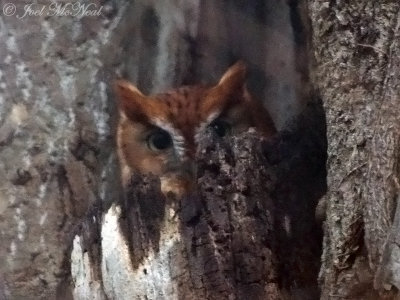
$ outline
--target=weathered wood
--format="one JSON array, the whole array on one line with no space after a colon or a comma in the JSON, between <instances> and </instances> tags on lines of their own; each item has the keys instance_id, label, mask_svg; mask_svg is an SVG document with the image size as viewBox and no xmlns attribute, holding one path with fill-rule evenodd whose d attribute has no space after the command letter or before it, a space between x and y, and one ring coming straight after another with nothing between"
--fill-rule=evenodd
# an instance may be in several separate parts
<instances>
[{"instance_id":1,"label":"weathered wood","mask_svg":"<svg viewBox=\"0 0 400 300\"><path fill-rule=\"evenodd\" d=\"M299 299L318 299L317 275L319 268L321 233L314 217L314 212L318 199L325 192L325 149L322 112L315 103L302 118L293 124L292 130L284 132L274 140L262 142L257 134L249 133L221 142L216 141L211 135L205 136L198 154L199 175L197 192L182 199L165 199L161 193L158 179L135 175L126 190L126 197L106 211L101 224L91 224L91 216L87 221L90 227L83 227L81 237L77 237L89 252L95 240L84 232L93 232L90 226L101 227L102 244L89 265L73 275L75 282L84 282L85 274L96 273L96 286L104 286L105 295L110 299L157 299L249 299L280 299L288 297ZM75 247L72 262L73 267L81 263L82 251ZM88 283L79 286L81 293L95 293ZM95 268L100 260L102 268Z\"/></svg>"},{"instance_id":2,"label":"weathered wood","mask_svg":"<svg viewBox=\"0 0 400 300\"><path fill-rule=\"evenodd\" d=\"M157 260L156 254L167 255L156 242L183 241L177 251L188 251L190 234L183 235L182 222L194 223L198 210L205 210L210 218L217 218L218 207L211 211L200 199L185 200L181 211L171 213L148 208L141 223L125 210L112 205L118 198L121 190L112 141L116 113L108 87L118 75L131 79L145 92L157 92L176 85L216 79L227 66L240 57L248 62L250 71L249 86L271 111L274 119L281 129L289 118L301 112L308 98L303 96L299 83L305 74L305 60L293 57L304 50L296 25L297 10L295 1L226 1L220 2L191 0L151 1L108 1L92 0L93 5L104 6L100 17L44 16L30 16L22 20L14 16L0 15L0 65L0 232L2 242L0 268L0 297L46 299L89 299L118 298L124 289L117 291L114 287L122 284L127 289L140 283L145 288L136 292L144 294L151 282L163 282L160 278L137 275L138 282L120 281L118 265L137 267L140 261ZM279 239L283 247L276 251L282 261L277 268L282 274L282 282L272 282L269 289L281 284L288 292L309 287L314 293L318 246L305 240L312 258L296 265L294 273L290 272L295 253L301 253L302 242L293 246L293 240L301 241L311 230L312 208L321 186L315 187L311 181L322 180L319 174L300 175L302 185L309 187L300 193L300 184L293 184L299 188L289 193L283 183L275 187L281 207L276 213L287 220L300 211L306 221L292 220L293 237L287 238L285 231L288 223L271 224L262 219L249 221L258 238L272 232L260 233L262 224L282 235ZM247 290L262 293L260 287L270 279L261 279L253 286L245 279L247 272L261 268L264 274L274 274L274 270L265 270L255 261L249 263L247 271L236 275L232 269L227 273L240 279L226 279L230 286L223 289L223 272L216 272L223 293L234 291L239 294ZM141 226L146 229L143 233L129 233L129 226L119 234L120 214L133 226ZM279 175L294 181L302 171L291 173L292 163L287 162L279 168ZM182 285L193 282L188 271L164 269L165 274L181 276ZM287 160L273 153L295 146L298 140L292 135L290 144L269 153L275 163ZM238 225L236 240L251 242ZM240 253L233 252L225 261L244 260ZM94 202L97 207L82 225L82 219ZM195 234L213 241L212 229L209 234L202 231ZM19 14L23 12L25 2L14 1ZM209 289L214 279L207 279L202 289L203 293ZM311 199L311 205L299 209L297 203ZM71 282L69 254L72 245L72 277L75 281ZM231 229L226 226L217 233L224 236ZM127 254L135 252L135 258L118 254L125 249ZM79 225L82 234L71 241ZM180 287L180 291L192 295L192 289ZM226 29L228 43L220 43ZM192 262L200 266L199 257L192 257ZM199 225L212 226L200 218ZM159 209L171 204L156 203ZM247 219L238 213L235 220ZM265 203L255 196L254 203ZM232 203L245 205L236 198ZM114 254L114 258L107 262L105 258ZM318 162L323 160L318 149ZM205 276L201 268L196 274ZM155 226L165 229L160 233ZM303 164L293 158L298 166Z\"/></svg>"},{"instance_id":3,"label":"weathered wood","mask_svg":"<svg viewBox=\"0 0 400 300\"><path fill-rule=\"evenodd\" d=\"M400 47L399 40L399 12L400 6L398 1L385 1L381 2L363 1L352 2L336 1L325 2L309 1L309 7L313 31L313 43L315 59L314 82L322 98L327 117L328 159L328 193L325 198L327 219L325 223L323 264L320 277L323 299L376 299L398 293L396 275L390 272L394 266L397 249L394 243L394 233L398 228L397 223L393 224L399 190L398 180L400 107L399 96ZM391 293L384 292L393 285Z\"/></svg>"},{"instance_id":4,"label":"weathered wood","mask_svg":"<svg viewBox=\"0 0 400 300\"><path fill-rule=\"evenodd\" d=\"M107 91L108 78L114 71L114 64L121 62L114 45L119 42L116 28L129 29L129 25L123 23L126 6L117 7L110 3L103 3L103 13L99 18L89 17L47 16L45 11L42 16L27 16L22 18L26 1L0 1L1 10L7 3L15 5L15 14L8 17L2 9L0 20L0 139L0 237L2 242L0 248L0 295L4 294L7 299L54 299L61 295L68 297L69 257L69 237L73 229L86 214L87 209L100 198L110 198L116 189L112 179L104 183L105 176L112 178L116 170L110 142L110 112ZM49 2L31 3L35 8L48 7ZM104 1L92 1L97 8Z\"/></svg>"}]
</instances>

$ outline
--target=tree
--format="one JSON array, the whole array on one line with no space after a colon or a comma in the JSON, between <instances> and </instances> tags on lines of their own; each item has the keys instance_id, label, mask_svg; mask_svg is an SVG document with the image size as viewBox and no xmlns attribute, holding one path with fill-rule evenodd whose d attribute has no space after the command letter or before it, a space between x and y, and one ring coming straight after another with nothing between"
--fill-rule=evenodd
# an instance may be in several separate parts
<instances>
[{"instance_id":1,"label":"tree","mask_svg":"<svg viewBox=\"0 0 400 300\"><path fill-rule=\"evenodd\" d=\"M115 199L117 182L110 128L112 113L107 94L107 86L111 73L121 61L119 49L119 29L130 30L130 24L124 22L123 16L129 13L126 3L122 2L115 6L112 2L104 3L102 17L71 17L55 14L50 4L32 3L31 10L38 10L44 6L46 10L39 16L24 16L25 3L19 2L1 1L2 13L0 27L1 42L0 143L1 208L0 213L0 228L2 244L0 248L0 281L1 297L8 299L62 299L64 291L69 285L69 246L73 230L85 215L88 207L101 199Z\"/></svg>"},{"instance_id":2,"label":"tree","mask_svg":"<svg viewBox=\"0 0 400 300\"><path fill-rule=\"evenodd\" d=\"M279 298L283 295L291 295L314 297L318 292L316 281L319 264L321 235L314 218L314 208L325 187L325 155L324 118L318 102L313 102L305 112L278 138L267 145L261 145L252 134L235 139L225 145L218 145L209 137L199 151L199 165L203 173L199 180L199 193L173 203L166 202L160 194L157 181L151 178L133 178L125 200L113 205L105 205L92 212L97 222L90 217L75 240L72 261L76 298L99 294L118 299L134 297L195 299L208 297L215 299L253 296L257 298L268 296ZM282 126L289 118L302 110L305 92L298 90L299 80L307 77L304 62L295 62L292 57L295 47L302 49L306 44L294 44L288 7L284 5L276 7L259 2L222 4L204 1L193 13L199 18L198 36L191 31L176 33L177 29L169 27L176 20L174 15L166 29L162 18L172 18L162 10L169 7L162 4L153 6L136 6L135 12L140 18L142 27L139 38L126 48L135 50L131 63L126 64L127 74L146 91L158 91L167 86L213 79L220 75L215 69L222 71L239 57L250 62L250 87L263 98L272 111L282 111L285 107L278 101L284 98L287 106L293 101L293 107L283 115L275 113L275 121ZM254 50L239 46L249 40L258 41L256 48L260 51L265 48L264 36L277 47L265 55L254 56ZM156 41L165 39L162 34L168 34L173 48L164 53L163 65L158 64ZM280 32L270 31L261 23L267 16L276 22ZM284 20L267 12L271 9L285 9L287 14ZM173 64L173 76L158 80ZM287 64L279 69L273 62ZM288 86L284 91L278 87L282 84ZM179 17L186 21L185 13ZM223 22L230 22L231 26L225 26ZM140 61L147 61L143 68ZM250 38L249 31L256 35ZM248 176L242 176L245 169Z\"/></svg>"},{"instance_id":3,"label":"tree","mask_svg":"<svg viewBox=\"0 0 400 300\"><path fill-rule=\"evenodd\" d=\"M396 237L398 231L396 207L398 190L399 92L398 78L399 68L398 54L399 49L399 3L395 1L374 2L364 1L348 4L341 1L325 2L309 1L309 5L313 31L313 46L315 57L314 81L323 100L327 118L328 160L328 192L325 198L327 209L327 217L325 225L321 276L322 298L376 299L381 297L397 294L398 282L396 258L397 254Z\"/></svg>"},{"instance_id":4,"label":"tree","mask_svg":"<svg viewBox=\"0 0 400 300\"><path fill-rule=\"evenodd\" d=\"M399 170L399 104L399 4L395 1L375 2L364 0L349 4L342 1L208 1L111 1L95 0L90 9L101 9L99 16L63 15L67 9L79 9L60 4L57 14L49 4L32 4L31 9L41 12L23 17L24 4L16 3L15 10L2 0L0 59L0 171L0 236L0 299L204 299L280 299L284 298L307 299L394 299L398 297L397 242L398 223L397 202ZM133 80L146 93L157 92L173 86L217 79L229 65L241 58L249 64L249 87L269 110L281 133L274 140L263 141L252 131L217 144L211 136L205 136L198 151L199 177L197 193L180 200L168 201L159 193L158 178L135 175L127 187L121 187L115 153L114 138L116 111L109 85L119 76ZM317 202L324 195L317 208L321 223L313 217Z\"/></svg>"}]
</instances>

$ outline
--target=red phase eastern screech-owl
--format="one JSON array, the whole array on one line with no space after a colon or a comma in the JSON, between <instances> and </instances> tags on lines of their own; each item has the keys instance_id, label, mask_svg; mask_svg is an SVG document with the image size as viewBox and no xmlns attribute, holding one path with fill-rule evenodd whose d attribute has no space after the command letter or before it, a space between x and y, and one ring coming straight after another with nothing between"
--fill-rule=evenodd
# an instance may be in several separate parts
<instances>
[{"instance_id":1,"label":"red phase eastern screech-owl","mask_svg":"<svg viewBox=\"0 0 400 300\"><path fill-rule=\"evenodd\" d=\"M260 102L254 100L247 90L245 85L246 67L244 63L238 62L227 70L216 85L210 86L201 85L185 86L163 93L149 96L144 95L132 84L124 80L119 80L115 83L114 88L117 95L120 117L117 134L117 144L123 182L129 179L133 171L145 174L152 173L160 177L162 191L166 196L171 194L180 197L192 189L195 183L196 172L195 157L199 136L207 129L213 130L218 137L222 138L227 135L234 135L253 127L265 137L269 137L275 134L276 130L269 114Z\"/></svg>"}]
</instances>

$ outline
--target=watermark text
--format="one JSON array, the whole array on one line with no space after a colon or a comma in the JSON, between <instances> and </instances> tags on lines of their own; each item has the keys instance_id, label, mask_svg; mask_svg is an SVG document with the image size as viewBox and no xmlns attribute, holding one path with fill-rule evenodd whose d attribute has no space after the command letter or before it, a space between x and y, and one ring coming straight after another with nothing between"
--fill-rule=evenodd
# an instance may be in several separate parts
<instances>
[{"instance_id":1,"label":"watermark text","mask_svg":"<svg viewBox=\"0 0 400 300\"><path fill-rule=\"evenodd\" d=\"M63 17L67 16L72 17L98 17L102 15L103 6L98 5L94 3L83 3L79 2L63 3L52 2L48 4L42 4L34 3L23 5L18 5L18 6L13 3L7 3L2 7L3 15L8 16L14 16L19 19L30 17L49 16Z\"/></svg>"}]
</instances>

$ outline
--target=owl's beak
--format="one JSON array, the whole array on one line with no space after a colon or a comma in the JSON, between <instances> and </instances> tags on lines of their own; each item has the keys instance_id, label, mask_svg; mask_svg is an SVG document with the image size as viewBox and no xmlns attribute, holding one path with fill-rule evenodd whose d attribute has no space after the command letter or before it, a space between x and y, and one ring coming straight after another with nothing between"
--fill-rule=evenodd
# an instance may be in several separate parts
<instances>
[{"instance_id":1,"label":"owl's beak","mask_svg":"<svg viewBox=\"0 0 400 300\"><path fill-rule=\"evenodd\" d=\"M186 178L191 181L196 181L197 177L197 166L193 160L189 159L182 162L181 168L180 170L183 178Z\"/></svg>"},{"instance_id":2,"label":"owl's beak","mask_svg":"<svg viewBox=\"0 0 400 300\"><path fill-rule=\"evenodd\" d=\"M191 193L196 185L197 173L197 166L194 160L189 158L184 158L186 159L180 161L176 161L168 165L167 173L161 178L161 189L166 196L171 194L176 197L180 198Z\"/></svg>"},{"instance_id":3,"label":"owl's beak","mask_svg":"<svg viewBox=\"0 0 400 300\"><path fill-rule=\"evenodd\" d=\"M196 185L197 173L197 167L195 161L191 159L186 159L178 163L174 163L174 165L170 167L168 171L168 175L162 177L161 180L162 185L161 186L163 193L167 195L171 193L179 198L183 196L188 194L193 191Z\"/></svg>"},{"instance_id":4,"label":"owl's beak","mask_svg":"<svg viewBox=\"0 0 400 300\"><path fill-rule=\"evenodd\" d=\"M182 162L180 168L177 174L178 178L182 181L185 191L185 194L189 194L192 190L193 191L197 183L197 166L194 160L190 159L187 160L183 161Z\"/></svg>"},{"instance_id":5,"label":"owl's beak","mask_svg":"<svg viewBox=\"0 0 400 300\"><path fill-rule=\"evenodd\" d=\"M196 164L194 160L189 158L185 158L185 159L180 161L176 161L167 165L167 172L175 177L185 180L191 181L195 181L195 180L197 176L197 168Z\"/></svg>"}]
</instances>

